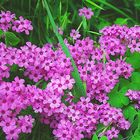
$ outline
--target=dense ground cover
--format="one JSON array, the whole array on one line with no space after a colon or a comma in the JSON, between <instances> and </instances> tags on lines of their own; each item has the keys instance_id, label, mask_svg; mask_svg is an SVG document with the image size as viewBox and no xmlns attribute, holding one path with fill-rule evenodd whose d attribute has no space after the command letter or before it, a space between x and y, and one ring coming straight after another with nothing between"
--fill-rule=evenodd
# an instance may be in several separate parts
<instances>
[{"instance_id":1,"label":"dense ground cover","mask_svg":"<svg viewBox=\"0 0 140 140\"><path fill-rule=\"evenodd\" d=\"M0 0L0 7L1 11L0 16L0 105L0 140L49 140L53 139L64 140L86 140L90 139L95 140L111 140L115 139L122 140L139 140L140 138L140 54L140 29L139 22L140 0L135 0L132 4L132 0L123 0L118 1L102 0L95 1L91 0L76 1L72 0L49 0L51 1L43 0L20 0Z\"/></svg>"}]
</instances>

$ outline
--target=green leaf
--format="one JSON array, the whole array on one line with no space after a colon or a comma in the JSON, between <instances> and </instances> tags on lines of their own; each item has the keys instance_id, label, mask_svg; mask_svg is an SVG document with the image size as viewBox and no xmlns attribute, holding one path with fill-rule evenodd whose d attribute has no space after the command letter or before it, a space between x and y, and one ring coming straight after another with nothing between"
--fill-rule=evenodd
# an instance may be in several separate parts
<instances>
[{"instance_id":1,"label":"green leaf","mask_svg":"<svg viewBox=\"0 0 140 140\"><path fill-rule=\"evenodd\" d=\"M128 79L120 78L119 84L120 82L119 87L121 90L127 90L128 88L128 86L130 83Z\"/></svg>"},{"instance_id":2,"label":"green leaf","mask_svg":"<svg viewBox=\"0 0 140 140\"><path fill-rule=\"evenodd\" d=\"M124 132L126 133L122 135L124 135L123 138L125 140L130 140L131 137L132 139L133 133L131 129L128 130ZM117 140L121 140L123 139L119 139Z\"/></svg>"},{"instance_id":3,"label":"green leaf","mask_svg":"<svg viewBox=\"0 0 140 140\"><path fill-rule=\"evenodd\" d=\"M127 90L128 89L124 88L119 91L118 90L119 84L117 84L113 90L108 94L109 98L108 102L112 105L110 106L112 106L119 108L123 108L121 107L125 106L129 104L129 98L125 96L125 94Z\"/></svg>"},{"instance_id":4,"label":"green leaf","mask_svg":"<svg viewBox=\"0 0 140 140\"><path fill-rule=\"evenodd\" d=\"M4 32L2 32L4 31L0 29L0 38L2 36Z\"/></svg>"},{"instance_id":5,"label":"green leaf","mask_svg":"<svg viewBox=\"0 0 140 140\"><path fill-rule=\"evenodd\" d=\"M44 80L42 79L38 81L38 82L34 85L38 87Z\"/></svg>"},{"instance_id":6,"label":"green leaf","mask_svg":"<svg viewBox=\"0 0 140 140\"><path fill-rule=\"evenodd\" d=\"M117 18L114 23L116 24L123 25L127 25L127 20L129 19L125 18Z\"/></svg>"},{"instance_id":7,"label":"green leaf","mask_svg":"<svg viewBox=\"0 0 140 140\"><path fill-rule=\"evenodd\" d=\"M109 96L109 100L107 101L112 105L110 106L119 107L117 108L122 107L122 103L119 101L121 100L120 96L117 95L120 95L116 92L117 93L111 93L107 96Z\"/></svg>"},{"instance_id":8,"label":"green leaf","mask_svg":"<svg viewBox=\"0 0 140 140\"><path fill-rule=\"evenodd\" d=\"M109 139L105 136L103 136L99 139L102 140L107 140Z\"/></svg>"},{"instance_id":9,"label":"green leaf","mask_svg":"<svg viewBox=\"0 0 140 140\"><path fill-rule=\"evenodd\" d=\"M123 138L123 137L120 133L118 136L118 140L122 140Z\"/></svg>"},{"instance_id":10,"label":"green leaf","mask_svg":"<svg viewBox=\"0 0 140 140\"><path fill-rule=\"evenodd\" d=\"M16 72L18 69L19 68L18 65L14 64L11 66L10 72L11 71L12 72Z\"/></svg>"},{"instance_id":11,"label":"green leaf","mask_svg":"<svg viewBox=\"0 0 140 140\"><path fill-rule=\"evenodd\" d=\"M109 22L105 20L101 20L98 25L96 25L98 29L99 30L100 30L105 27L110 25L110 22Z\"/></svg>"},{"instance_id":12,"label":"green leaf","mask_svg":"<svg viewBox=\"0 0 140 140\"><path fill-rule=\"evenodd\" d=\"M126 58L126 62L131 64L133 68L137 69L140 68L140 53L136 52L132 54L129 54L131 55Z\"/></svg>"},{"instance_id":13,"label":"green leaf","mask_svg":"<svg viewBox=\"0 0 140 140\"><path fill-rule=\"evenodd\" d=\"M138 126L140 129L140 110L138 110Z\"/></svg>"},{"instance_id":14,"label":"green leaf","mask_svg":"<svg viewBox=\"0 0 140 140\"><path fill-rule=\"evenodd\" d=\"M138 135L133 135L131 139L129 140L140 140L140 134Z\"/></svg>"},{"instance_id":15,"label":"green leaf","mask_svg":"<svg viewBox=\"0 0 140 140\"><path fill-rule=\"evenodd\" d=\"M140 127L138 127L134 133L133 138L132 136L131 140L140 140Z\"/></svg>"},{"instance_id":16,"label":"green leaf","mask_svg":"<svg viewBox=\"0 0 140 140\"><path fill-rule=\"evenodd\" d=\"M130 88L128 89L135 90L140 90L140 84L136 82L131 82L128 87Z\"/></svg>"},{"instance_id":17,"label":"green leaf","mask_svg":"<svg viewBox=\"0 0 140 140\"><path fill-rule=\"evenodd\" d=\"M140 73L138 72L133 72L131 77L131 81L137 83L139 83L140 86Z\"/></svg>"},{"instance_id":18,"label":"green leaf","mask_svg":"<svg viewBox=\"0 0 140 140\"><path fill-rule=\"evenodd\" d=\"M125 95L126 91L127 93L127 88L124 87L122 91L121 89L119 92L121 100L121 102L123 106L127 106L129 103L129 98L126 96Z\"/></svg>"},{"instance_id":19,"label":"green leaf","mask_svg":"<svg viewBox=\"0 0 140 140\"><path fill-rule=\"evenodd\" d=\"M137 129L138 125L138 117L137 115L135 119L134 117L133 123L131 124L131 128L129 128L133 131Z\"/></svg>"},{"instance_id":20,"label":"green leaf","mask_svg":"<svg viewBox=\"0 0 140 140\"><path fill-rule=\"evenodd\" d=\"M140 73L138 72L133 72L131 77L131 81L129 85L128 86L129 89L136 90L140 90Z\"/></svg>"},{"instance_id":21,"label":"green leaf","mask_svg":"<svg viewBox=\"0 0 140 140\"><path fill-rule=\"evenodd\" d=\"M6 45L10 46L8 45L12 46L16 46L20 41L20 40L14 33L10 32L6 32L5 34L5 37Z\"/></svg>"},{"instance_id":22,"label":"green leaf","mask_svg":"<svg viewBox=\"0 0 140 140\"><path fill-rule=\"evenodd\" d=\"M134 118L137 114L137 112L134 107L130 106L126 107L123 111L123 113L126 119L127 119L132 123L134 120Z\"/></svg>"},{"instance_id":23,"label":"green leaf","mask_svg":"<svg viewBox=\"0 0 140 140\"><path fill-rule=\"evenodd\" d=\"M46 89L47 84L48 83L44 81L42 84L42 89Z\"/></svg>"},{"instance_id":24,"label":"green leaf","mask_svg":"<svg viewBox=\"0 0 140 140\"><path fill-rule=\"evenodd\" d=\"M92 138L92 140L98 140L98 137L96 133L95 133Z\"/></svg>"},{"instance_id":25,"label":"green leaf","mask_svg":"<svg viewBox=\"0 0 140 140\"><path fill-rule=\"evenodd\" d=\"M76 98L77 96L77 100L82 96L86 96L86 93L81 79L77 68L75 63L71 55L69 50L65 44L63 40L63 39L59 33L58 34L57 28L51 13L49 8L47 0L43 0L44 8L45 8L47 12L51 23L53 28L54 32L58 39L63 51L66 55L68 57L71 59L72 65L74 69L74 72L73 70L72 75L76 82L77 91Z\"/></svg>"},{"instance_id":26,"label":"green leaf","mask_svg":"<svg viewBox=\"0 0 140 140\"><path fill-rule=\"evenodd\" d=\"M109 100L108 101L111 105L118 108L122 108L124 105L128 105L129 104L129 100L128 97L125 96L118 92L114 93L111 93L107 96L109 96Z\"/></svg>"}]
</instances>

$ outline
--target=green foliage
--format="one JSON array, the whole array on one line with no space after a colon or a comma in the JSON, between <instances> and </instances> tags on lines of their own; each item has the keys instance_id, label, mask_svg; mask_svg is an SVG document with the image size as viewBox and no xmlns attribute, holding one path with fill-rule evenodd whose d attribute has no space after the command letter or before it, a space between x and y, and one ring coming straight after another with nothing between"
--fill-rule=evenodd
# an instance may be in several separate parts
<instances>
[{"instance_id":1,"label":"green foliage","mask_svg":"<svg viewBox=\"0 0 140 140\"><path fill-rule=\"evenodd\" d=\"M137 114L137 112L135 108L132 106L130 105L126 107L123 111L123 113L126 119L128 119L132 124L134 120L134 118Z\"/></svg>"},{"instance_id":2,"label":"green foliage","mask_svg":"<svg viewBox=\"0 0 140 140\"><path fill-rule=\"evenodd\" d=\"M126 21L129 19L125 18L117 18L114 23L116 24L123 25L127 25L128 22Z\"/></svg>"},{"instance_id":3,"label":"green foliage","mask_svg":"<svg viewBox=\"0 0 140 140\"><path fill-rule=\"evenodd\" d=\"M100 30L105 27L110 25L110 22L107 21L103 19L101 19L99 23L99 24L96 25L98 29L99 30Z\"/></svg>"},{"instance_id":4,"label":"green foliage","mask_svg":"<svg viewBox=\"0 0 140 140\"><path fill-rule=\"evenodd\" d=\"M3 34L3 32L0 28L0 39Z\"/></svg>"},{"instance_id":5,"label":"green foliage","mask_svg":"<svg viewBox=\"0 0 140 140\"><path fill-rule=\"evenodd\" d=\"M18 65L14 64L11 66L10 72L11 71L12 72L16 72L18 69L19 68Z\"/></svg>"},{"instance_id":6,"label":"green foliage","mask_svg":"<svg viewBox=\"0 0 140 140\"><path fill-rule=\"evenodd\" d=\"M102 140L107 140L109 139L105 136L103 136L99 139Z\"/></svg>"},{"instance_id":7,"label":"green foliage","mask_svg":"<svg viewBox=\"0 0 140 140\"><path fill-rule=\"evenodd\" d=\"M92 138L92 140L108 140L106 136L102 136L101 138L98 138L97 134L95 133Z\"/></svg>"},{"instance_id":8,"label":"green foliage","mask_svg":"<svg viewBox=\"0 0 140 140\"><path fill-rule=\"evenodd\" d=\"M137 128L132 136L133 137L129 140L139 140L140 138L140 111L138 114L138 120L137 124L138 122L138 127Z\"/></svg>"},{"instance_id":9,"label":"green foliage","mask_svg":"<svg viewBox=\"0 0 140 140\"><path fill-rule=\"evenodd\" d=\"M135 131L131 139L129 140L139 140L140 138L140 125L139 126ZM140 120L138 123L140 124L140 123ZM139 117L140 117L140 116L139 115Z\"/></svg>"},{"instance_id":10,"label":"green foliage","mask_svg":"<svg viewBox=\"0 0 140 140\"><path fill-rule=\"evenodd\" d=\"M140 73L138 72L133 72L131 77L131 81L135 82L136 83L140 84Z\"/></svg>"},{"instance_id":11,"label":"green foliage","mask_svg":"<svg viewBox=\"0 0 140 140\"><path fill-rule=\"evenodd\" d=\"M95 133L92 138L92 140L98 140L98 137L96 133Z\"/></svg>"},{"instance_id":12,"label":"green foliage","mask_svg":"<svg viewBox=\"0 0 140 140\"><path fill-rule=\"evenodd\" d=\"M14 33L10 32L5 32L5 41L7 46L16 46L20 41L20 40Z\"/></svg>"},{"instance_id":13,"label":"green foliage","mask_svg":"<svg viewBox=\"0 0 140 140\"><path fill-rule=\"evenodd\" d=\"M44 81L42 84L42 89L46 89L47 84L48 83Z\"/></svg>"},{"instance_id":14,"label":"green foliage","mask_svg":"<svg viewBox=\"0 0 140 140\"><path fill-rule=\"evenodd\" d=\"M119 86L119 84L117 84L113 90L108 94L109 98L109 101L108 102L113 106L119 108L123 108L121 107L125 106L129 104L129 100L128 97L125 96L125 93L126 89L124 89L118 90Z\"/></svg>"},{"instance_id":15,"label":"green foliage","mask_svg":"<svg viewBox=\"0 0 140 140\"><path fill-rule=\"evenodd\" d=\"M132 75L131 79L131 83L129 84L129 88L133 90L140 90L140 73L138 72L133 72Z\"/></svg>"},{"instance_id":16,"label":"green foliage","mask_svg":"<svg viewBox=\"0 0 140 140\"><path fill-rule=\"evenodd\" d=\"M128 57L126 58L126 62L132 65L132 67L136 69L140 68L140 53L136 52L131 54L129 53L128 52Z\"/></svg>"}]
</instances>

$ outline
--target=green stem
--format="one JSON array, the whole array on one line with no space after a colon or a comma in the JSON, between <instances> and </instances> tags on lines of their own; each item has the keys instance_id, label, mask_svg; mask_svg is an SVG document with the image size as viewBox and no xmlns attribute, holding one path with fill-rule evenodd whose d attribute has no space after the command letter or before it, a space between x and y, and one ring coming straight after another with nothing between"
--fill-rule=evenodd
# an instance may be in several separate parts
<instances>
[{"instance_id":1,"label":"green stem","mask_svg":"<svg viewBox=\"0 0 140 140\"><path fill-rule=\"evenodd\" d=\"M101 36L101 33L96 32L92 31L87 31L87 32L97 35Z\"/></svg>"},{"instance_id":2,"label":"green stem","mask_svg":"<svg viewBox=\"0 0 140 140\"><path fill-rule=\"evenodd\" d=\"M83 20L78 27L77 30L78 32L81 27L83 23Z\"/></svg>"}]
</instances>

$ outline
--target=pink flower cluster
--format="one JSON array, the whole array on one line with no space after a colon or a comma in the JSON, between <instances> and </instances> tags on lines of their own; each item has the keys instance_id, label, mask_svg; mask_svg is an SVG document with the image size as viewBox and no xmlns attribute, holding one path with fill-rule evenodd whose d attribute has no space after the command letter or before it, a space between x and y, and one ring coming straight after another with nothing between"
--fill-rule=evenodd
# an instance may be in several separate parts
<instances>
[{"instance_id":1,"label":"pink flower cluster","mask_svg":"<svg viewBox=\"0 0 140 140\"><path fill-rule=\"evenodd\" d=\"M126 94L126 96L128 96L130 100L132 100L134 102L135 106L135 108L140 109L140 91L134 91L136 90L132 91L134 90L128 90Z\"/></svg>"},{"instance_id":2,"label":"pink flower cluster","mask_svg":"<svg viewBox=\"0 0 140 140\"><path fill-rule=\"evenodd\" d=\"M53 51L51 44L46 44L41 48L38 47L30 42L27 42L23 47L22 45L19 49L11 47L7 48L5 44L1 42L0 45L0 106L0 126L6 135L6 140L18 140L20 133L30 133L35 119L30 115L21 115L21 111L27 109L28 107L32 107L33 111L39 115L40 115L40 121L45 124L49 124L53 131L54 136L59 140L70 140L74 139L79 140L83 138L90 138L96 130L99 123L103 124L105 128L110 127L99 135L106 135L110 139L117 138L120 131L129 129L130 123L123 117L122 110L110 106L107 102L109 93L119 81L120 76L128 79L131 75L133 69L130 64L126 63L124 59L118 57L118 55L123 56L127 48L128 43L131 44L133 40L137 40L139 37L139 33L135 31L137 27L130 28L113 25L112 27L107 27L101 31L103 35L100 38L100 48L96 46L94 41L88 37L80 40L80 39L75 38L75 44L69 44L65 38L65 43L70 51L72 56L74 59L83 82L86 83L86 87L87 97L81 97L77 103L71 102L75 98L73 94L73 87L76 81L72 78L71 73L73 70L70 59L66 57L62 50L60 45L58 45L57 50ZM20 17L20 21L18 21L8 17L12 15L8 12L5 12L6 17L4 21L8 22L10 19L9 26L12 19L15 24L14 30L18 27L20 33L24 31L28 34L31 28L28 26L19 26L23 23L29 25L29 22ZM15 64L25 71L21 78L15 77L13 81L7 83L5 79L10 78L10 69ZM42 79L48 84L44 90L36 87L36 85L28 85L23 78L28 77L29 79L38 84ZM111 60L110 55L114 55L115 60ZM66 96L69 98L62 98ZM103 60L107 57L106 61Z\"/></svg>"},{"instance_id":3,"label":"pink flower cluster","mask_svg":"<svg viewBox=\"0 0 140 140\"><path fill-rule=\"evenodd\" d=\"M33 45L28 41L25 46L23 46L19 49L9 47L7 48L5 44L1 43L0 45L1 57L0 56L1 63L0 67L1 73L1 77L2 88L0 88L1 94L1 103L3 106L4 102L12 107L21 107L19 108L8 108L5 112L17 110L17 114L11 117L17 119L16 115L19 114L22 109L26 109L28 106L32 106L35 113L40 113L43 123L48 124L54 129L53 134L59 139L80 139L86 137L91 137L96 130L96 126L100 121L105 125L107 120L101 121L104 119L104 115L99 115L99 113L106 110L102 108L102 105L92 104L91 99L95 99L103 103L105 108L108 97L106 96L115 85L118 81L119 76L123 76L127 78L131 75L132 70L131 66L122 60L110 61L105 64L101 63L102 57L102 51L101 51L93 46L93 41L88 38L85 39L76 41L75 46L68 45L78 67L82 80L86 82L87 86L87 96L90 98L81 98L79 102L76 104L69 102L69 106L66 106L61 100L65 92L71 91L75 82L69 73L73 70L71 66L70 59L65 56L60 48L54 52L51 48L51 45L47 44L42 48L38 48L37 46ZM37 82L42 79L44 79L49 82L46 89L42 90L35 87L37 86L24 85L24 81L16 77L12 83L9 83L2 81L3 78L8 78L10 75L10 68L13 64L17 64L20 68L24 67L25 69L24 75ZM10 84L9 90L13 90L13 87L17 92L17 97L14 91L9 94L13 100L9 105L9 98L6 91L5 95L6 101L3 101L4 87L8 84ZM15 131L23 128L17 128L16 126L14 133L16 137L12 136L5 130L3 125L2 127L7 136L14 139L18 139L18 134L22 132L26 134L26 131ZM119 126L114 125L115 128L119 130L122 129L127 129L120 126L124 123L126 123L125 119L122 119L122 123L116 120L113 122ZM111 111L112 115L116 116L115 111ZM1 118L5 118L3 112ZM92 58L91 62L88 58ZM97 74L93 73L94 70ZM87 47L84 47L86 43ZM103 78L105 82L102 82ZM99 56L97 57L96 52ZM68 133L70 135L65 135ZM3 108L7 109L6 107Z\"/></svg>"},{"instance_id":4,"label":"pink flower cluster","mask_svg":"<svg viewBox=\"0 0 140 140\"><path fill-rule=\"evenodd\" d=\"M108 126L112 125L111 129L109 129L106 131L104 131L99 134L100 136L105 135L108 137L108 140L112 140L114 138L118 138L118 133L119 135L120 130L124 129L128 130L130 126L130 123L124 119L123 114L121 110L122 109L117 109L112 107L111 108L109 104L103 104L102 106L101 104L100 111L100 115L99 113L101 120L100 118L100 123L105 124L103 125L107 127L104 128L110 127Z\"/></svg>"},{"instance_id":5,"label":"pink flower cluster","mask_svg":"<svg viewBox=\"0 0 140 140\"><path fill-rule=\"evenodd\" d=\"M107 56L107 59L110 55L115 56L119 55L123 56L125 53L127 49L126 46L128 46L128 47L132 53L135 52L140 52L140 41L139 43L140 35L140 26L136 26L129 28L126 26L113 25L113 26L106 27L101 30L100 33L102 33L102 35L99 41L100 44L102 49L103 48L106 52Z\"/></svg>"},{"instance_id":6,"label":"pink flower cluster","mask_svg":"<svg viewBox=\"0 0 140 140\"><path fill-rule=\"evenodd\" d=\"M20 116L20 111L27 108L30 104L29 98L29 94L27 90L27 88L25 88L24 81L23 79L19 79L17 76L12 82L7 82L1 81L0 84L0 123L0 128L1 126L3 131L6 135L6 139L9 140L13 140L11 139L17 140L19 136L20 133L31 133L31 128L32 130L34 120L31 115Z\"/></svg>"},{"instance_id":7,"label":"pink flower cluster","mask_svg":"<svg viewBox=\"0 0 140 140\"><path fill-rule=\"evenodd\" d=\"M89 19L87 20L91 19L91 17L92 17L94 13L93 13L91 8L88 8L84 7L80 9L79 10L79 16L83 16L87 19Z\"/></svg>"},{"instance_id":8,"label":"pink flower cluster","mask_svg":"<svg viewBox=\"0 0 140 140\"><path fill-rule=\"evenodd\" d=\"M52 117L52 118L45 116L42 118L42 122L43 122L46 124L50 124L51 128L54 128L53 133L58 139L63 140L69 140L73 139L80 140L83 138L91 138L92 134L96 131L97 127L97 125L99 122L104 124L106 126L104 127L111 126L115 129L115 130L119 132L121 130L127 129L130 127L130 123L124 119L123 115L120 109L117 109L109 106L109 104L104 104L100 105L96 104L92 104L89 98L85 98L81 97L79 102L76 104L72 103L71 105L67 106L64 107L64 109L63 114L57 114ZM118 133L115 135L116 134L109 135L109 130L105 132L104 131L103 135L107 135L109 139L110 137L114 138L118 137Z\"/></svg>"},{"instance_id":9,"label":"pink flower cluster","mask_svg":"<svg viewBox=\"0 0 140 140\"><path fill-rule=\"evenodd\" d=\"M1 71L0 75L1 75L0 79L2 79L4 77L8 78L9 76L9 67L4 64L8 64L12 66L12 65L15 64L19 65L19 67L23 67L26 68L24 75L27 76L35 82L37 82L42 79L45 79L46 81L50 79L55 79L54 81L60 77L61 75L64 76L70 75L70 73L72 70L70 59L65 56L62 51L63 50L58 49L57 51L53 51L51 48L51 45L47 44L42 48L40 48L35 45L33 45L29 42L27 42L26 45L21 47L21 49L18 49L10 47L6 48L6 45L2 43L0 43L0 47L1 53L0 60L4 63L0 62L0 71Z\"/></svg>"},{"instance_id":10,"label":"pink flower cluster","mask_svg":"<svg viewBox=\"0 0 140 140\"><path fill-rule=\"evenodd\" d=\"M33 26L31 25L31 21L28 20L23 18L21 15L19 18L19 20L16 20L15 14L13 14L9 11L3 12L5 11L1 11L0 16L0 29L2 29L4 31L8 31L10 29L19 33L25 32L25 34L29 35L29 31L33 30Z\"/></svg>"}]
</instances>

